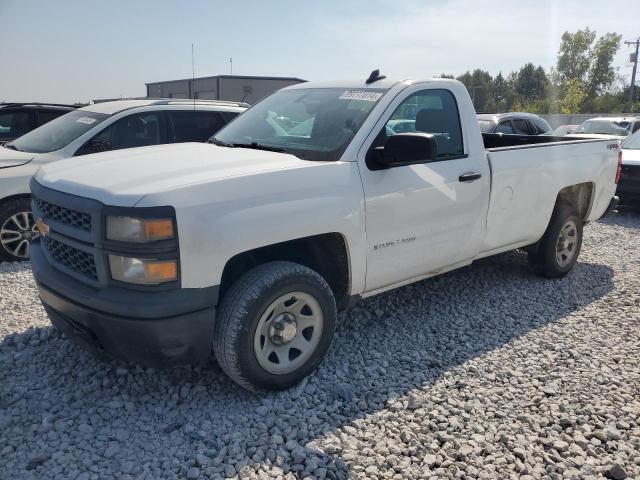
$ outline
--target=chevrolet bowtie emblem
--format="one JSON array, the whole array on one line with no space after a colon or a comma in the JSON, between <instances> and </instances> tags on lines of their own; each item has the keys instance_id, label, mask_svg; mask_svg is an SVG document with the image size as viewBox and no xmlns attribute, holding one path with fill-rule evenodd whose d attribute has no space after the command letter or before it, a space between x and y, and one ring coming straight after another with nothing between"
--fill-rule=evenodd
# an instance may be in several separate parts
<instances>
[{"instance_id":1,"label":"chevrolet bowtie emblem","mask_svg":"<svg viewBox=\"0 0 640 480\"><path fill-rule=\"evenodd\" d=\"M36 222L36 226L40 236L42 237L46 237L50 232L50 227L45 223L44 222L42 218L37 218Z\"/></svg>"}]
</instances>

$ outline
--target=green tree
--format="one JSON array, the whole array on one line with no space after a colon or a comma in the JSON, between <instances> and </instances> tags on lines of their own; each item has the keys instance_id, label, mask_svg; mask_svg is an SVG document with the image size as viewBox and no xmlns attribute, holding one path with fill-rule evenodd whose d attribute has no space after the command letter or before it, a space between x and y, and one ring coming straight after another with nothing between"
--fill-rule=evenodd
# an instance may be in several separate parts
<instances>
[{"instance_id":1,"label":"green tree","mask_svg":"<svg viewBox=\"0 0 640 480\"><path fill-rule=\"evenodd\" d=\"M565 87L564 95L560 102L559 109L560 107L560 113L567 114L577 113L580 112L581 107L587 95L582 86L581 82L576 78L572 78L567 81Z\"/></svg>"},{"instance_id":2,"label":"green tree","mask_svg":"<svg viewBox=\"0 0 640 480\"><path fill-rule=\"evenodd\" d=\"M590 49L596 37L596 32L587 28L574 33L566 32L562 35L559 50L556 67L557 82L562 85L566 84L570 79L576 78L585 83L591 64Z\"/></svg>"},{"instance_id":3,"label":"green tree","mask_svg":"<svg viewBox=\"0 0 640 480\"><path fill-rule=\"evenodd\" d=\"M493 80L493 87L491 93L496 109L503 112L509 110L513 104L515 97L515 91L514 93L513 83L504 78L502 72L499 72Z\"/></svg>"},{"instance_id":4,"label":"green tree","mask_svg":"<svg viewBox=\"0 0 640 480\"><path fill-rule=\"evenodd\" d=\"M466 86L473 100L477 112L491 112L496 110L495 102L491 95L493 84L493 79L490 73L481 69L477 69L472 72L468 71L456 78Z\"/></svg>"},{"instance_id":5,"label":"green tree","mask_svg":"<svg viewBox=\"0 0 640 480\"><path fill-rule=\"evenodd\" d=\"M587 80L587 95L592 96L601 94L612 85L616 78L616 70L613 64L614 57L620 47L621 41L621 36L614 33L609 33L599 38L593 47L590 52L591 62Z\"/></svg>"},{"instance_id":6,"label":"green tree","mask_svg":"<svg viewBox=\"0 0 640 480\"><path fill-rule=\"evenodd\" d=\"M578 81L585 96L580 105L581 112L595 108L599 96L610 90L616 78L616 69L613 65L613 59L620 47L621 41L621 36L614 33L608 33L596 40L597 35L595 31L585 28L574 33L566 32L562 35L556 66L554 72L554 79L561 97L560 104L562 109L564 97L568 93L569 81ZM576 85L572 84L571 96L576 94ZM565 103L565 107L570 104L576 98L572 98Z\"/></svg>"},{"instance_id":7,"label":"green tree","mask_svg":"<svg viewBox=\"0 0 640 480\"><path fill-rule=\"evenodd\" d=\"M549 82L545 70L540 66L536 67L531 63L527 63L518 71L515 77L515 82L514 89L519 98L524 102L540 101L546 98L546 94Z\"/></svg>"}]
</instances>

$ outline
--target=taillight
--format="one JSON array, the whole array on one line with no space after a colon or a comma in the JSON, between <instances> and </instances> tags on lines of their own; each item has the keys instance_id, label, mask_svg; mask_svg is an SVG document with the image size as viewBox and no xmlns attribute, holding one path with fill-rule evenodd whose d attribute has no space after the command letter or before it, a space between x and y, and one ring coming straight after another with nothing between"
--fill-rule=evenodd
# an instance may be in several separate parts
<instances>
[{"instance_id":1,"label":"taillight","mask_svg":"<svg viewBox=\"0 0 640 480\"><path fill-rule=\"evenodd\" d=\"M621 176L622 164L622 151L620 151L618 156L617 169L615 179L615 184L618 184L620 180Z\"/></svg>"}]
</instances>

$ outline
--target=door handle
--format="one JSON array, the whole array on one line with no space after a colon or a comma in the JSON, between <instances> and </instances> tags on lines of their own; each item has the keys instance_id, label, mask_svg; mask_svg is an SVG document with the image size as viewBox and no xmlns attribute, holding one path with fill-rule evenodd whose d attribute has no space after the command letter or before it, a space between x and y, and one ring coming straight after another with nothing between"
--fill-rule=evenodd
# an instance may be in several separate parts
<instances>
[{"instance_id":1,"label":"door handle","mask_svg":"<svg viewBox=\"0 0 640 480\"><path fill-rule=\"evenodd\" d=\"M458 177L459 181L460 182L471 182L479 179L482 177L481 173L475 172L467 172L462 174Z\"/></svg>"}]
</instances>

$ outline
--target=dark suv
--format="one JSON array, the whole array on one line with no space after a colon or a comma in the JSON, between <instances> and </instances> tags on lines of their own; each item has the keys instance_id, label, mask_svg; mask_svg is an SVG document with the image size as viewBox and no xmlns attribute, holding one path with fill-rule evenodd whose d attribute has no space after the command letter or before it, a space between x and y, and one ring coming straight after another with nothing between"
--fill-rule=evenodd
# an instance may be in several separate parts
<instances>
[{"instance_id":1,"label":"dark suv","mask_svg":"<svg viewBox=\"0 0 640 480\"><path fill-rule=\"evenodd\" d=\"M553 130L549 124L542 118L535 114L519 112L510 112L512 113L492 114L478 114L477 118L482 133L495 133L525 135L549 135Z\"/></svg>"},{"instance_id":2,"label":"dark suv","mask_svg":"<svg viewBox=\"0 0 640 480\"><path fill-rule=\"evenodd\" d=\"M76 109L77 107L70 105L35 103L0 103L0 144L11 141L52 120L58 117Z\"/></svg>"}]
</instances>

